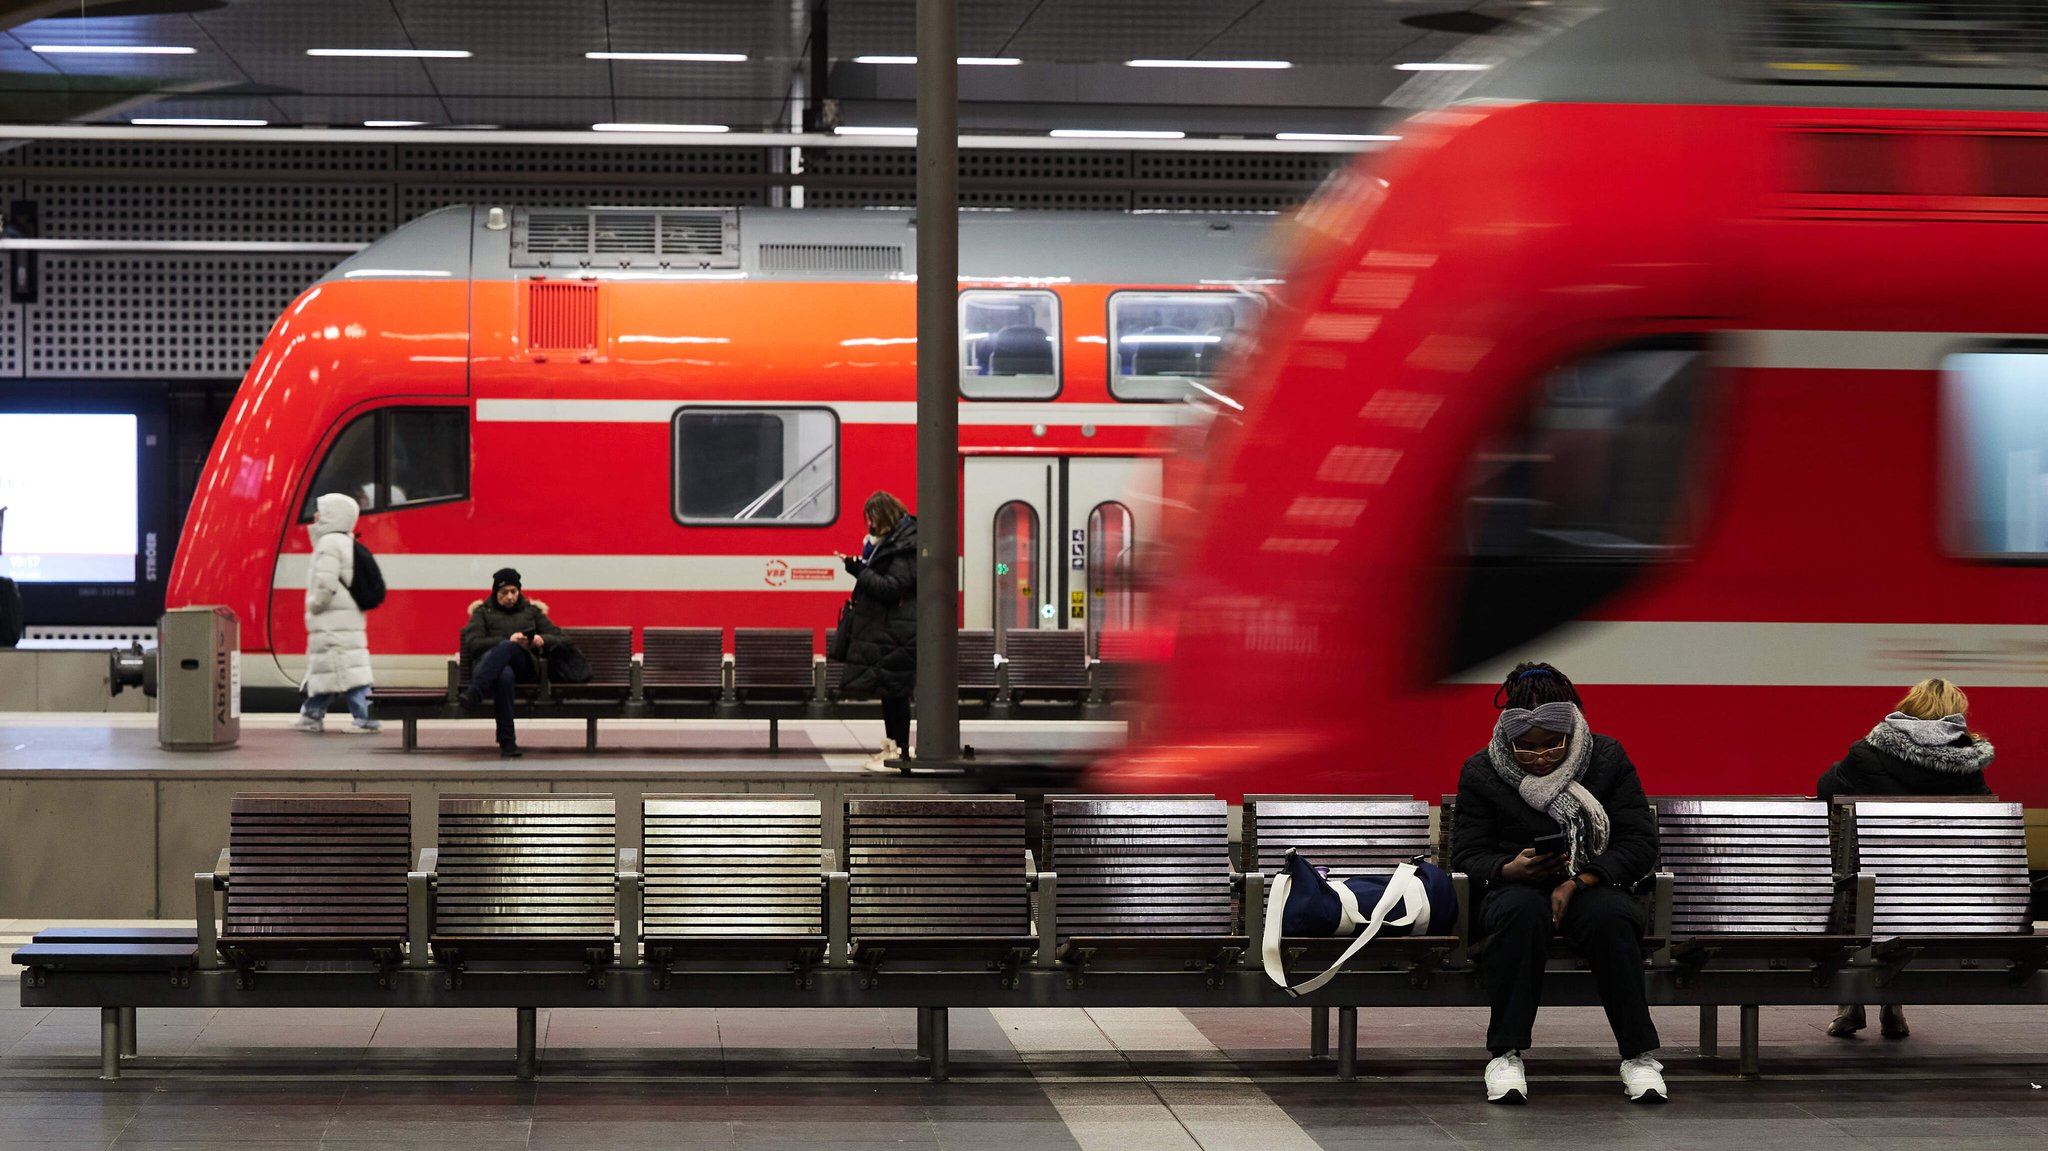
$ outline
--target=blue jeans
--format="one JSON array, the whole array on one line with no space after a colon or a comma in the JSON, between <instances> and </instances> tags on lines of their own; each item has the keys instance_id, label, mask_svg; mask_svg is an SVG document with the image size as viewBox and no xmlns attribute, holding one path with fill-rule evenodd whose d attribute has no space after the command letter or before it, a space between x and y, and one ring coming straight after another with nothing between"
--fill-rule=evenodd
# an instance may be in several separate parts
<instances>
[{"instance_id":1,"label":"blue jeans","mask_svg":"<svg viewBox=\"0 0 2048 1151\"><path fill-rule=\"evenodd\" d=\"M368 721L371 685L363 685L345 692L315 694L308 696L302 705L301 714L312 719L323 719L336 700L343 701L356 722Z\"/></svg>"},{"instance_id":2,"label":"blue jeans","mask_svg":"<svg viewBox=\"0 0 2048 1151\"><path fill-rule=\"evenodd\" d=\"M500 642L477 660L473 673L473 684L479 693L494 704L497 742L501 744L515 742L514 712L518 682L534 682L538 677L537 665L528 649L509 640Z\"/></svg>"}]
</instances>

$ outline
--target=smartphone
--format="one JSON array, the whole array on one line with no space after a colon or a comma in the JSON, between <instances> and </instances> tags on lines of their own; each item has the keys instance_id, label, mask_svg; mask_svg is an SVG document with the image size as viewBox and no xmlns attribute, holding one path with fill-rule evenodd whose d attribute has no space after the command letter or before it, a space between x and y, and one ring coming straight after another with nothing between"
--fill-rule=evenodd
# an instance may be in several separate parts
<instances>
[{"instance_id":1,"label":"smartphone","mask_svg":"<svg viewBox=\"0 0 2048 1151\"><path fill-rule=\"evenodd\" d=\"M1548 835L1537 837L1530 846L1540 855L1549 854L1564 854L1568 849L1568 837L1561 831Z\"/></svg>"}]
</instances>

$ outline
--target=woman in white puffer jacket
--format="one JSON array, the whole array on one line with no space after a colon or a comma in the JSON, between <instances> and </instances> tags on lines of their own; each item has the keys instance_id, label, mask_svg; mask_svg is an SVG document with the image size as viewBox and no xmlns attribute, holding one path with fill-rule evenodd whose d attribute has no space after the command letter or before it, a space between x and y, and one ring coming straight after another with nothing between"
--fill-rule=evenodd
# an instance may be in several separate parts
<instances>
[{"instance_id":1,"label":"woman in white puffer jacket","mask_svg":"<svg viewBox=\"0 0 2048 1151\"><path fill-rule=\"evenodd\" d=\"M344 700L352 716L349 732L368 735L381 729L381 722L368 718L369 696L373 680L364 615L349 590L354 574L354 530L360 511L353 496L330 493L317 497L315 518L308 528L314 547L305 602L305 619L308 637L306 677L301 687L306 697L296 729L311 732L324 731L324 717L337 698Z\"/></svg>"}]
</instances>

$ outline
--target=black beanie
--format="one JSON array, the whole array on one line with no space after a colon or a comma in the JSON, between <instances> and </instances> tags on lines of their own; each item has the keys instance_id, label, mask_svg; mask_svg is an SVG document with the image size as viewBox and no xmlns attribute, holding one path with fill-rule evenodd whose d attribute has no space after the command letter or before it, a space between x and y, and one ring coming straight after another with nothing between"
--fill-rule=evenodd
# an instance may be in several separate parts
<instances>
[{"instance_id":1,"label":"black beanie","mask_svg":"<svg viewBox=\"0 0 2048 1151\"><path fill-rule=\"evenodd\" d=\"M508 584L517 588L523 589L520 573L515 569L508 567L497 570L492 577L492 584L491 593L494 597L498 591Z\"/></svg>"}]
</instances>

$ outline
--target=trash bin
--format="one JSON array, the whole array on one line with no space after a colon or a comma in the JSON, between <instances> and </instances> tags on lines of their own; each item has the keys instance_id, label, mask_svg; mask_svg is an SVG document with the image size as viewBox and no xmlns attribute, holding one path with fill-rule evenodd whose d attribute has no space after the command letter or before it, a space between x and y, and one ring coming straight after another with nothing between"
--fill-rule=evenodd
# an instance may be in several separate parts
<instances>
[{"instance_id":1,"label":"trash bin","mask_svg":"<svg viewBox=\"0 0 2048 1151\"><path fill-rule=\"evenodd\" d=\"M238 741L241 715L239 621L228 608L201 606L167 610L160 621L157 657L159 740L164 748L178 750L218 750L234 746Z\"/></svg>"}]
</instances>

